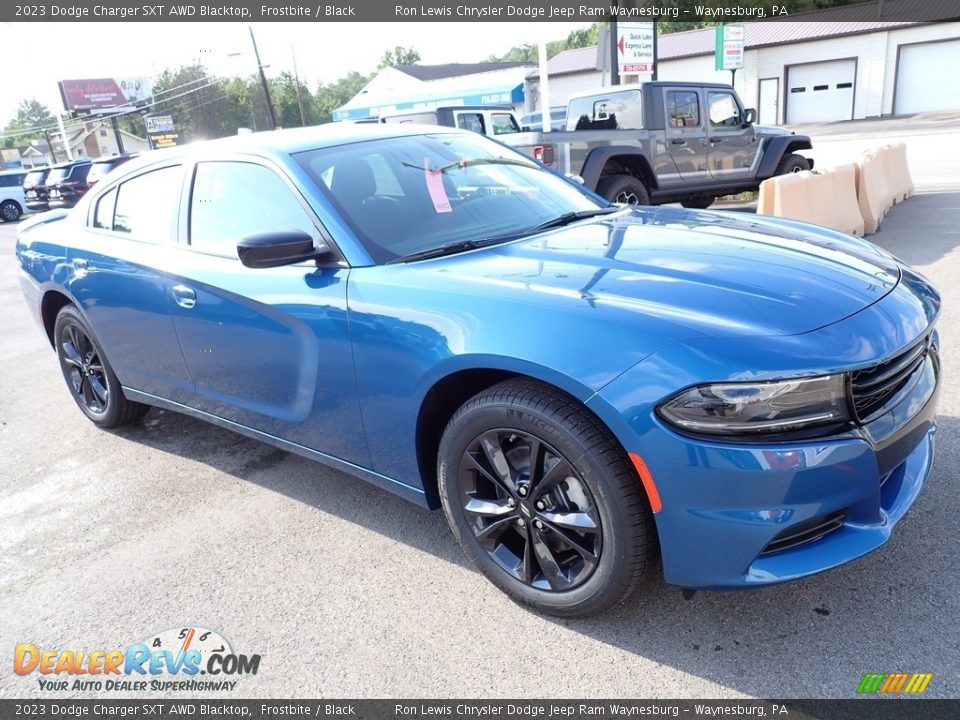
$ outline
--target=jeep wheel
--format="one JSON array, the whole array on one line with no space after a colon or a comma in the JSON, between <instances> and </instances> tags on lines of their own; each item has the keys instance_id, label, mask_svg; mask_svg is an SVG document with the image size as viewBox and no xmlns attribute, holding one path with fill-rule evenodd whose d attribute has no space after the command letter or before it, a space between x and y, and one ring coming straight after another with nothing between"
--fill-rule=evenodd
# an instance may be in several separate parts
<instances>
[{"instance_id":1,"label":"jeep wheel","mask_svg":"<svg viewBox=\"0 0 960 720\"><path fill-rule=\"evenodd\" d=\"M775 175L781 175L809 170L811 169L810 163L805 157L795 154L787 154L781 161L776 171Z\"/></svg>"},{"instance_id":2,"label":"jeep wheel","mask_svg":"<svg viewBox=\"0 0 960 720\"><path fill-rule=\"evenodd\" d=\"M604 177L598 183L596 192L611 202L635 205L650 205L650 200L648 190L640 180L630 175L618 174Z\"/></svg>"}]
</instances>

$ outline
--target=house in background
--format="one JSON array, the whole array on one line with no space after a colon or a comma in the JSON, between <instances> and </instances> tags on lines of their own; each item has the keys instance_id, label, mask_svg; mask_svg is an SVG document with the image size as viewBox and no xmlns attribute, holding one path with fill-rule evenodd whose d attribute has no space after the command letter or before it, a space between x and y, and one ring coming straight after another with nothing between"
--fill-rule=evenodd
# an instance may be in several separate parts
<instances>
[{"instance_id":1,"label":"house in background","mask_svg":"<svg viewBox=\"0 0 960 720\"><path fill-rule=\"evenodd\" d=\"M88 157L93 158L120 154L115 134L111 125L107 122L99 120L85 120L82 126L76 127L66 131L67 142L74 158ZM131 153L142 152L149 149L149 143L146 139L120 129L124 152ZM62 159L66 157L64 144L59 133L51 133L53 149L58 158Z\"/></svg>"},{"instance_id":2,"label":"house in background","mask_svg":"<svg viewBox=\"0 0 960 720\"><path fill-rule=\"evenodd\" d=\"M524 89L525 77L536 67L529 62L484 62L480 63L453 63L438 65L398 65L381 69L362 90L347 103L333 112L333 119L338 121L368 118L403 110L426 109L442 106L471 105L508 105L519 111L525 106Z\"/></svg>"}]
</instances>

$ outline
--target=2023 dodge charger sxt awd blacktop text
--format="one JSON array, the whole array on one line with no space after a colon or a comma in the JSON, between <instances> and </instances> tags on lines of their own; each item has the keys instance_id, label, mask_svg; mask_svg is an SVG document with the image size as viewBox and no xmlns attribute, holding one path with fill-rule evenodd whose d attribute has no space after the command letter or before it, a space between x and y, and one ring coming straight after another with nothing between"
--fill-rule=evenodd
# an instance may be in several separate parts
<instances>
[{"instance_id":1,"label":"2023 dodge charger sxt awd blacktop text","mask_svg":"<svg viewBox=\"0 0 960 720\"><path fill-rule=\"evenodd\" d=\"M345 125L257 134L144 155L110 174L68 215L45 214L23 228L16 247L27 301L56 351L68 387L83 414L103 428L136 421L152 406L184 412L351 473L429 508L442 507L457 539L489 579L513 597L552 614L575 616L597 613L623 599L649 572L659 551L666 581L685 588L747 588L786 581L835 567L881 546L916 498L931 468L939 374L936 292L921 276L869 242L798 222L666 208L618 208L520 154L476 134L405 126Z\"/></svg>"}]
</instances>

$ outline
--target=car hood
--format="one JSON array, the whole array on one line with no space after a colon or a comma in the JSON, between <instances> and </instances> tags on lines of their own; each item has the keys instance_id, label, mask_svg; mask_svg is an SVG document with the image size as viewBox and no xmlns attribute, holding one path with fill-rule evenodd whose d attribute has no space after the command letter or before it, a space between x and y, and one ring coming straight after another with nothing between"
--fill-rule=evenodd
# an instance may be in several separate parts
<instances>
[{"instance_id":1,"label":"car hood","mask_svg":"<svg viewBox=\"0 0 960 720\"><path fill-rule=\"evenodd\" d=\"M764 137L777 136L792 135L796 132L784 128L773 126L767 126L755 125L754 128L756 133Z\"/></svg>"},{"instance_id":2,"label":"car hood","mask_svg":"<svg viewBox=\"0 0 960 720\"><path fill-rule=\"evenodd\" d=\"M423 263L453 275L447 279L521 293L529 303L533 291L544 304L566 301L594 306L609 305L634 311L648 320L660 319L673 325L676 341L697 336L793 335L808 332L839 321L880 300L897 286L901 272L896 259L866 241L801 223L729 213L689 211L670 208L646 208L594 219L519 241Z\"/></svg>"}]
</instances>

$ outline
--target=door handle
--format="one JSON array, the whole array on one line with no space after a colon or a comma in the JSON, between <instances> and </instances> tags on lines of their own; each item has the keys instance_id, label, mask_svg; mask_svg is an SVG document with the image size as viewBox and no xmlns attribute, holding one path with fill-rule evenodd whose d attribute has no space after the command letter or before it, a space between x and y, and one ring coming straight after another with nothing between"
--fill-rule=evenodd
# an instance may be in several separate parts
<instances>
[{"instance_id":1,"label":"door handle","mask_svg":"<svg viewBox=\"0 0 960 720\"><path fill-rule=\"evenodd\" d=\"M684 145L686 144L686 140L682 138L675 138L671 140L671 143L675 145Z\"/></svg>"},{"instance_id":2,"label":"door handle","mask_svg":"<svg viewBox=\"0 0 960 720\"><path fill-rule=\"evenodd\" d=\"M192 309L196 304L196 294L194 290L184 285L176 285L172 287L172 293L177 304L186 309Z\"/></svg>"}]
</instances>

